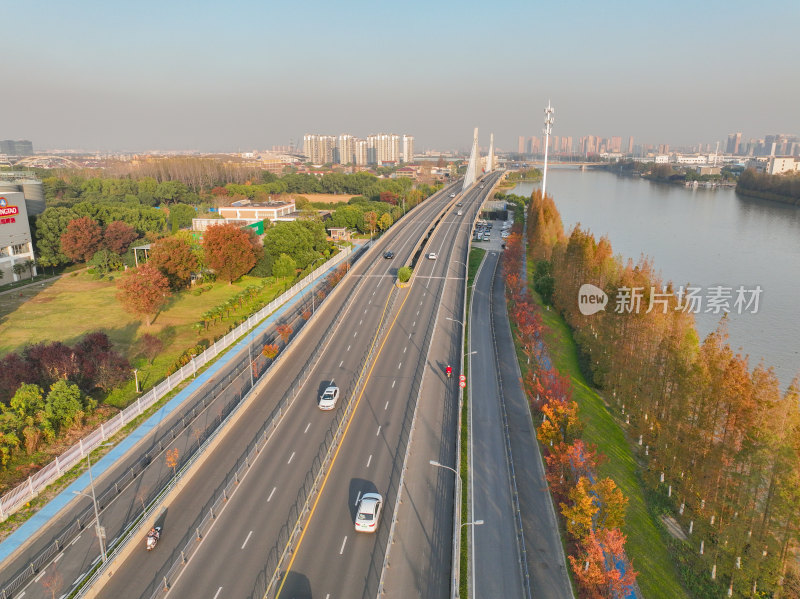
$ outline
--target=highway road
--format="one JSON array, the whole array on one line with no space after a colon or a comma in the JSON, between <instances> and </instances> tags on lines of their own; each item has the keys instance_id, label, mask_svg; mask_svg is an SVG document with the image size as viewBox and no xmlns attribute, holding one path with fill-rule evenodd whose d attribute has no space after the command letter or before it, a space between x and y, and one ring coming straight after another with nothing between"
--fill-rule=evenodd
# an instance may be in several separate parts
<instances>
[{"instance_id":1,"label":"highway road","mask_svg":"<svg viewBox=\"0 0 800 599\"><path fill-rule=\"evenodd\" d=\"M320 461L330 444L336 420L341 417L353 391L364 357L373 344L380 322L386 322L391 297L398 294L394 284L396 267L404 262L434 216L449 199L447 191L423 203L382 237L380 251L391 248L396 254L394 259L360 260L342 284L355 285L352 296L342 293L331 297L332 303L323 307L318 321L310 325L314 334L304 340L302 352L326 342L327 346L295 402L228 501L194 555L166 594L175 597L261 597L273 575L289 533L306 498ZM162 577L173 561L180 557L178 551L193 534L196 522L201 518L282 396L289 390L301 360L292 355L290 360L282 362L269 385L225 436L200 473L191 479L167 509L161 541L154 552L139 551L116 568L101 596L147 597L161 593ZM334 379L342 391L337 410L321 413L315 405L319 392ZM326 309L329 318L347 298L346 306L333 334L324 339Z\"/></svg>"},{"instance_id":2,"label":"highway road","mask_svg":"<svg viewBox=\"0 0 800 599\"><path fill-rule=\"evenodd\" d=\"M461 296L457 291L464 281L463 261L470 235L470 227L465 225L472 204L478 201L479 192L473 190L462 198L465 215L458 216L456 207L446 216L424 250L437 252L436 260L423 259L416 267L413 285L399 292L396 312L381 351L376 358L363 393L355 399L360 402L343 443L277 594L281 598L374 598L377 594L399 479L405 455L405 445L421 382L420 404L440 403L449 395L449 418L455 417L454 380L447 380L444 371L448 362L455 361L461 346L459 327L445 318L461 318ZM448 596L450 552L452 541L452 478L440 488L443 507L435 514L430 543L434 546L437 585L429 591L437 597ZM367 492L377 492L384 496L384 512L377 531L373 534L355 533L354 528L355 510L359 496ZM432 336L444 327L450 336L442 354L429 354ZM452 449L455 444L455 436L438 440ZM419 505L421 510L436 510L436 502L430 505ZM430 549L419 545L419 554ZM417 596L410 590L408 596Z\"/></svg>"},{"instance_id":3,"label":"highway road","mask_svg":"<svg viewBox=\"0 0 800 599\"><path fill-rule=\"evenodd\" d=\"M463 317L464 275L466 267L468 246L460 243L452 255L449 281L442 295L442 312L431 342L430 356L435 357L434 367L424 369L412 447L408 457L402 491L402 502L397 508L397 522L383 581L384 597L402 599L407 597L436 598L449 596L451 578L453 509L455 474L447 469L430 466L430 459L453 468L455 461L459 391L457 377L462 354L461 321ZM464 220L459 223L466 234L470 234L480 204L490 192L500 173L487 175L484 189L476 188L465 197ZM440 365L448 363L454 368L454 378L443 385Z\"/></svg>"}]
</instances>

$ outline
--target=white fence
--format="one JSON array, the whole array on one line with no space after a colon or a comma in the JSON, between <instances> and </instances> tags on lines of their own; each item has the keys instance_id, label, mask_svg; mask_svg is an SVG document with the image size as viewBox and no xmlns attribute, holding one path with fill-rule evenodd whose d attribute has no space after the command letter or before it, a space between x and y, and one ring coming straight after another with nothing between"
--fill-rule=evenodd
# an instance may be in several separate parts
<instances>
[{"instance_id":1,"label":"white fence","mask_svg":"<svg viewBox=\"0 0 800 599\"><path fill-rule=\"evenodd\" d=\"M181 382L193 375L207 363L213 360L239 338L247 333L266 317L313 283L315 279L332 267L343 261L352 251L350 247L346 247L326 262L234 329L221 338L190 362L161 382L111 419L89 434L15 488L0 497L0 521L4 520L33 498L43 489L53 482L83 459L86 454L101 444L175 388Z\"/></svg>"}]
</instances>

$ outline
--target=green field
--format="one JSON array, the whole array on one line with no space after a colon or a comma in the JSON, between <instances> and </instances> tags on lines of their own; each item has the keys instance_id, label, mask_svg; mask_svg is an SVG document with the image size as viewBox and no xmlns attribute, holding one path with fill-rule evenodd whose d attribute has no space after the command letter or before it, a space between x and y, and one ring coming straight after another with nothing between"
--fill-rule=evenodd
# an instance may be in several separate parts
<instances>
[{"instance_id":1,"label":"green field","mask_svg":"<svg viewBox=\"0 0 800 599\"><path fill-rule=\"evenodd\" d=\"M578 402L580 418L584 426L583 440L595 444L600 452L609 458L599 469L598 475L611 477L629 500L623 532L627 535L626 553L639 573L638 583L644 597L648 599L673 599L690 597L679 583L679 575L668 553L666 533L661 523L647 508L638 465L622 429L606 408L602 397L588 385L578 365L577 349L570 330L561 316L553 310L546 310L536 292L530 291L542 310L543 321L546 327L545 340L553 365L564 375L569 376L572 384L573 398ZM532 268L529 268L528 280L532 280Z\"/></svg>"},{"instance_id":2,"label":"green field","mask_svg":"<svg viewBox=\"0 0 800 599\"><path fill-rule=\"evenodd\" d=\"M148 326L124 311L116 298L116 282L106 278L97 280L86 272L81 272L9 294L0 295L0 357L12 351L20 351L27 345L44 341L61 341L70 345L87 333L98 330L107 333L117 349L123 353L139 371L140 386L144 389L152 387L165 376L167 370L184 350L195 345L203 338L213 342L215 337L225 333L242 316L233 314L205 330L198 331L194 326L205 311L224 302L247 287L259 283L263 280L245 276L233 284L216 283L203 293L189 290L174 294L163 311ZM151 365L137 353L136 341L146 332L161 337L165 348ZM132 379L129 384L111 394L107 402L118 407L126 406L135 396L134 383ZM277 296L283 289L283 283L271 280L259 296L266 302Z\"/></svg>"}]
</instances>

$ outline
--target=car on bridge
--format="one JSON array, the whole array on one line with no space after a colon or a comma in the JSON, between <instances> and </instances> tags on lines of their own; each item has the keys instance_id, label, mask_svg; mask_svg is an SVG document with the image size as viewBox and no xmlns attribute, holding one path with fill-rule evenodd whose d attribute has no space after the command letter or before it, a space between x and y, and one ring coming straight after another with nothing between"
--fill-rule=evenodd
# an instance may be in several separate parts
<instances>
[{"instance_id":1,"label":"car on bridge","mask_svg":"<svg viewBox=\"0 0 800 599\"><path fill-rule=\"evenodd\" d=\"M330 410L334 409L339 397L339 388L332 384L325 389L319 399L318 406L320 410Z\"/></svg>"},{"instance_id":2,"label":"car on bridge","mask_svg":"<svg viewBox=\"0 0 800 599\"><path fill-rule=\"evenodd\" d=\"M456 194L455 193L451 193L450 196L451 198L455 198L456 196Z\"/></svg>"},{"instance_id":3,"label":"car on bridge","mask_svg":"<svg viewBox=\"0 0 800 599\"><path fill-rule=\"evenodd\" d=\"M366 493L360 498L356 512L355 529L356 532L364 532L371 533L376 532L382 508L383 503L381 495L377 493Z\"/></svg>"},{"instance_id":4,"label":"car on bridge","mask_svg":"<svg viewBox=\"0 0 800 599\"><path fill-rule=\"evenodd\" d=\"M430 252L429 254L428 252L427 258L431 260L436 260L437 258L437 256L435 252Z\"/></svg>"},{"instance_id":5,"label":"car on bridge","mask_svg":"<svg viewBox=\"0 0 800 599\"><path fill-rule=\"evenodd\" d=\"M387 251L383 254L383 258L386 259L392 259L394 256L394 252L392 251Z\"/></svg>"}]
</instances>

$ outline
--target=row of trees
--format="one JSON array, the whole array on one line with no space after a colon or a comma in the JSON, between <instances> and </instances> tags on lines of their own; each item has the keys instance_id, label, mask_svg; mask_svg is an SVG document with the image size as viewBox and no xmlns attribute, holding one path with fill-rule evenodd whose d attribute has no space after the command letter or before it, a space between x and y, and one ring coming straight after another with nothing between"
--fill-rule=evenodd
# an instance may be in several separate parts
<instances>
[{"instance_id":1,"label":"row of trees","mask_svg":"<svg viewBox=\"0 0 800 599\"><path fill-rule=\"evenodd\" d=\"M610 598L629 596L635 583L636 573L625 555L625 536L622 531L627 500L611 478L597 478L597 469L602 457L581 439L582 425L578 416L578 405L571 397L571 386L568 378L552 367L544 369L543 327L540 314L520 276L523 267L521 235L515 231L507 240L503 260L509 312L517 340L527 361L523 368L523 384L531 405L540 422L537 435L545 453L547 480L569 536L568 557L575 576L581 587L581 597Z\"/></svg>"},{"instance_id":2,"label":"row of trees","mask_svg":"<svg viewBox=\"0 0 800 599\"><path fill-rule=\"evenodd\" d=\"M722 586L730 595L748 597L757 592L774 593L782 583L791 551L798 539L800 506L800 387L796 379L783 394L773 370L760 364L751 370L747 357L735 353L729 346L724 325L699 343L691 312L682 306L672 285L661 280L648 260L626 261L614 256L608 239L598 239L576 226L567 238L552 199L535 192L530 208L527 231L532 259L549 263L545 269L553 279L552 303L565 317L581 350L584 368L626 427L630 437L648 465L643 478L691 533L689 544L681 547L696 574L688 584L697 596L719 596ZM641 310L606 310L587 317L580 313L577 300L580 285L591 282L615 299L620 289L644 289ZM656 309L646 310L652 299L657 300Z\"/></svg>"},{"instance_id":3,"label":"row of trees","mask_svg":"<svg viewBox=\"0 0 800 599\"><path fill-rule=\"evenodd\" d=\"M748 195L755 195L769 199L775 199L800 206L800 174L788 174L772 175L757 172L753 169L746 169L738 179L736 191Z\"/></svg>"}]
</instances>

